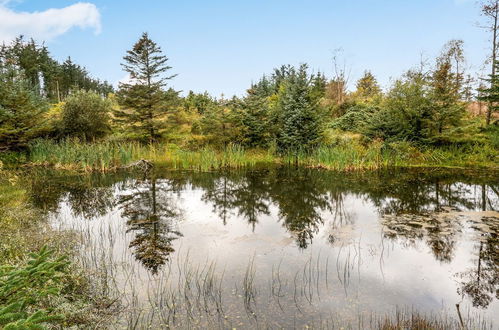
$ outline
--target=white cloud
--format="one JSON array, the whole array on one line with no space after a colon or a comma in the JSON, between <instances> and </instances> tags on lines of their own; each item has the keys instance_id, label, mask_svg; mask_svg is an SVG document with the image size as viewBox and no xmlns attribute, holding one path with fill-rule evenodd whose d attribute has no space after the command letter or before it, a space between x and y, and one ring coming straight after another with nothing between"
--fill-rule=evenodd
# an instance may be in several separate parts
<instances>
[{"instance_id":1,"label":"white cloud","mask_svg":"<svg viewBox=\"0 0 499 330\"><path fill-rule=\"evenodd\" d=\"M6 7L8 0L0 0L0 41L9 41L21 34L40 41L47 41L65 33L73 27L86 28L92 28L96 34L101 31L100 14L96 6L90 3L78 3L59 9L48 9L44 11L36 12L17 12Z\"/></svg>"}]
</instances>

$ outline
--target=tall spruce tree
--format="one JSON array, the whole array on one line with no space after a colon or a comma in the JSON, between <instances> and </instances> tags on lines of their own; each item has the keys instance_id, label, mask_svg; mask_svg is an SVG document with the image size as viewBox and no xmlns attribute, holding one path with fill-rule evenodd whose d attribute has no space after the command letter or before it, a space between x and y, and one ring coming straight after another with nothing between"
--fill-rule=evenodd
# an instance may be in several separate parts
<instances>
[{"instance_id":1,"label":"tall spruce tree","mask_svg":"<svg viewBox=\"0 0 499 330\"><path fill-rule=\"evenodd\" d=\"M252 85L250 89L247 90L247 94L242 103L242 130L244 144L253 147L268 147L270 140L270 132L269 128L270 122L270 117L269 96L272 95L269 89L269 84L267 79L264 77L257 83Z\"/></svg>"},{"instance_id":2,"label":"tall spruce tree","mask_svg":"<svg viewBox=\"0 0 499 330\"><path fill-rule=\"evenodd\" d=\"M159 117L166 115L169 109L167 93L162 89L166 86L166 81L173 78L176 75L165 76L165 73L172 68L167 65L168 58L162 54L161 48L149 38L148 33L144 33L124 58L125 62L121 65L128 74L129 72L131 83L120 83L118 94L118 101L122 109L115 112L116 121L127 124L139 134L139 138L146 138L149 142L153 142L160 137L160 131L163 127L165 121Z\"/></svg>"}]
</instances>

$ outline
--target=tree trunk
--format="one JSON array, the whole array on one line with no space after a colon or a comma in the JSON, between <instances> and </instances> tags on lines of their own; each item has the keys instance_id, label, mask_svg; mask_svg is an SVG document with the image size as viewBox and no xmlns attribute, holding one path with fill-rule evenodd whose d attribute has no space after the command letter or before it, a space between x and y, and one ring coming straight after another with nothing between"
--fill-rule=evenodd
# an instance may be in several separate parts
<instances>
[{"instance_id":1,"label":"tree trunk","mask_svg":"<svg viewBox=\"0 0 499 330\"><path fill-rule=\"evenodd\" d=\"M494 79L496 72L495 64L497 56L497 37L498 27L499 5L499 1L496 1L493 16L493 34L492 57L492 61L491 76L492 80ZM489 102L487 112L486 121L486 125L490 124L493 105L493 102ZM493 87L493 81L491 81L491 90Z\"/></svg>"}]
</instances>

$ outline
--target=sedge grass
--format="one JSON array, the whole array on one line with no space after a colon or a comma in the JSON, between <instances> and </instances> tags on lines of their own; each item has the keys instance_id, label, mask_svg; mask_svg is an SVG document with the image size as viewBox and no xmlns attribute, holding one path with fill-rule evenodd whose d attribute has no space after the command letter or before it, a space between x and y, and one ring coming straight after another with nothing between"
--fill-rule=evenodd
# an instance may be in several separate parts
<instances>
[{"instance_id":1,"label":"sedge grass","mask_svg":"<svg viewBox=\"0 0 499 330\"><path fill-rule=\"evenodd\" d=\"M377 142L365 145L358 143L342 144L330 146L321 146L311 151L280 155L267 150L247 149L231 143L221 150L207 146L197 150L182 150L175 145L161 144L153 144L147 145L136 142L121 142L105 141L93 143L84 143L70 138L57 143L49 140L40 140L32 145L29 152L28 163L35 165L48 165L60 169L68 169L88 171L108 171L117 169L140 159L146 159L159 166L173 169L205 171L224 169L234 169L250 167L258 165L293 164L301 166L341 171L362 170L372 170L391 167L497 167L499 153L497 149L490 145L454 146L434 148L417 148L408 144L384 144Z\"/></svg>"}]
</instances>

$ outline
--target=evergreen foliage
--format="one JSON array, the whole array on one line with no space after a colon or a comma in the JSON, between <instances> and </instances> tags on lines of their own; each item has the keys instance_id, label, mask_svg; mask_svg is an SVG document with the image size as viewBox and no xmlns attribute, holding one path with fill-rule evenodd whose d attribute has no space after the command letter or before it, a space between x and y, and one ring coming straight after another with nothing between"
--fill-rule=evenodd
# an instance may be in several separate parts
<instances>
[{"instance_id":1,"label":"evergreen foliage","mask_svg":"<svg viewBox=\"0 0 499 330\"><path fill-rule=\"evenodd\" d=\"M164 92L163 87L166 86L166 81L173 78L175 76L164 76L164 73L171 69L167 64L168 58L162 54L161 48L154 42L149 37L147 33L143 33L142 37L137 41L131 50L127 51L127 55L124 58L125 61L122 65L124 69L130 76L131 83L121 83L118 92L118 101L122 109L115 112L116 121L129 126L133 130L137 132L139 138L146 139L150 142L156 141L161 135L160 131L164 126L164 122L160 119L166 115L169 109L168 102L168 94Z\"/></svg>"},{"instance_id":2,"label":"evergreen foliage","mask_svg":"<svg viewBox=\"0 0 499 330\"><path fill-rule=\"evenodd\" d=\"M382 92L380 87L374 75L369 71L365 71L364 75L357 81L356 88L355 96L363 100L368 101L380 96Z\"/></svg>"},{"instance_id":3,"label":"evergreen foliage","mask_svg":"<svg viewBox=\"0 0 499 330\"><path fill-rule=\"evenodd\" d=\"M306 65L301 65L298 69L290 68L285 81L280 86L278 96L278 105L277 114L278 118L277 141L278 148L282 152L296 152L300 150L309 150L317 145L320 141L322 131L317 102L311 96L312 89Z\"/></svg>"},{"instance_id":4,"label":"evergreen foliage","mask_svg":"<svg viewBox=\"0 0 499 330\"><path fill-rule=\"evenodd\" d=\"M18 78L25 80L32 91L37 95L43 96L52 101L59 101L65 98L74 90L91 90L105 96L113 91L113 87L105 81L101 82L100 80L91 78L86 70L73 62L68 58L62 65L52 58L46 46L37 44L33 39L26 41L23 36L20 36L9 44L3 44L0 48L0 64L12 66L16 69Z\"/></svg>"},{"instance_id":5,"label":"evergreen foliage","mask_svg":"<svg viewBox=\"0 0 499 330\"><path fill-rule=\"evenodd\" d=\"M491 113L496 113L499 109L499 61L496 60L494 64L496 68L495 71L498 74L491 74L487 79L483 79L491 86L488 88L480 88L480 96L477 98L481 101L487 102Z\"/></svg>"},{"instance_id":6,"label":"evergreen foliage","mask_svg":"<svg viewBox=\"0 0 499 330\"><path fill-rule=\"evenodd\" d=\"M44 130L44 120L43 115L47 108L46 102L30 88L29 83L24 79L16 76L15 69L10 66L8 67L0 68L0 150L19 149L25 147L33 139L40 136Z\"/></svg>"}]
</instances>

